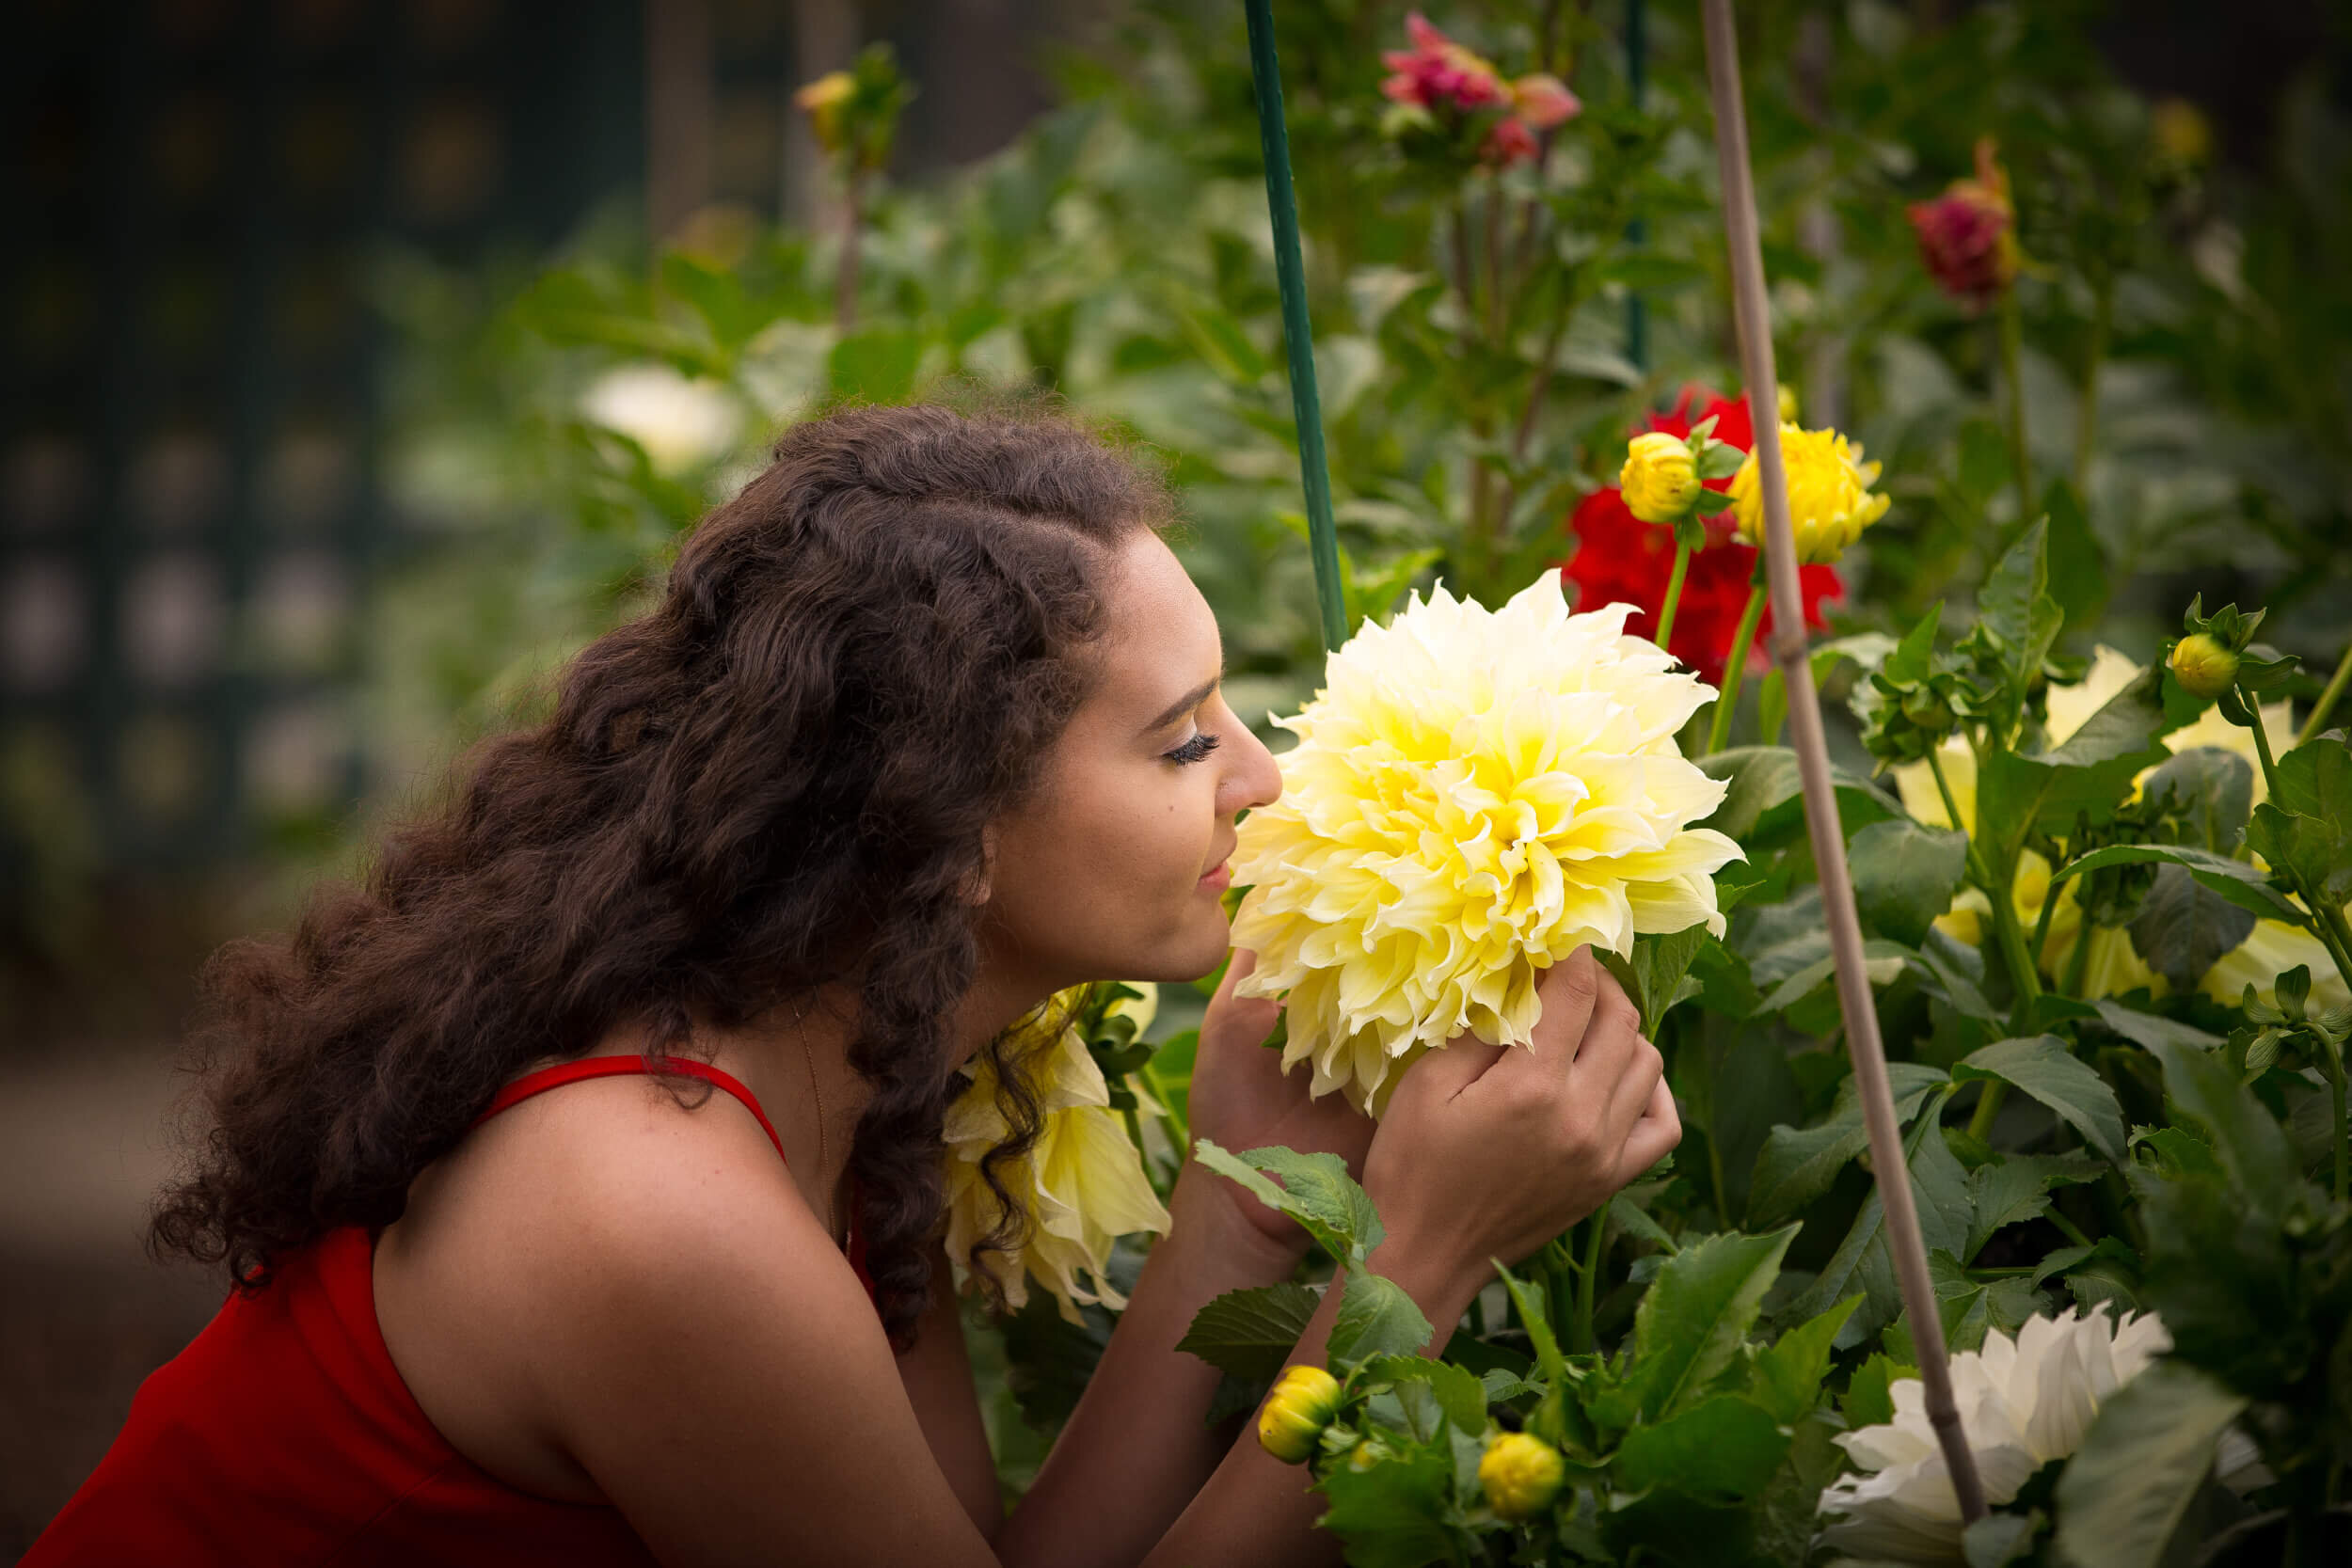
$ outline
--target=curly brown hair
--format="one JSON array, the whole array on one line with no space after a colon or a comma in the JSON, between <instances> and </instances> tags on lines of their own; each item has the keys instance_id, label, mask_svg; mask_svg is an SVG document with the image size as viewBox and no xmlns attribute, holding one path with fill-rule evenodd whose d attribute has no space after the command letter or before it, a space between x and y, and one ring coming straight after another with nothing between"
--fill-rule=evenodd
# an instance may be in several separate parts
<instances>
[{"instance_id":1,"label":"curly brown hair","mask_svg":"<svg viewBox=\"0 0 2352 1568\"><path fill-rule=\"evenodd\" d=\"M1104 631L1104 573L1114 546L1169 518L1165 487L1123 451L1061 416L917 406L842 410L790 429L769 467L687 537L655 610L590 643L558 676L551 718L485 740L459 761L437 805L387 835L361 883L316 889L291 935L231 942L206 965L199 1031L208 1123L189 1175L165 1189L152 1220L151 1245L225 1264L237 1287L261 1289L277 1259L340 1225L384 1226L402 1215L412 1179L458 1142L501 1085L534 1061L580 1056L618 1022L643 1022L664 1052L691 1050L694 1020L732 1028L831 982L853 987L859 1008L849 1060L872 1087L849 1162L883 1325L901 1342L925 1305L942 1212L941 1124L953 1085L944 1025L976 974L977 916L967 895L984 867L983 828L1026 792L1089 684L1087 647ZM987 1178L1034 1142L1038 1113L1003 1072L1015 1135L990 1158Z\"/></svg>"}]
</instances>

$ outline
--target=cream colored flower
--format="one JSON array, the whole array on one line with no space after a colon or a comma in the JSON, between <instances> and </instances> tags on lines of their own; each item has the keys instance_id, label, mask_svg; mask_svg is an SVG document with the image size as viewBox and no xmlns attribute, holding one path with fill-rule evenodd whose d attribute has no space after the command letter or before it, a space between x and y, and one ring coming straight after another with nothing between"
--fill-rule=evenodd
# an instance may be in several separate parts
<instances>
[{"instance_id":1,"label":"cream colored flower","mask_svg":"<svg viewBox=\"0 0 2352 1568\"><path fill-rule=\"evenodd\" d=\"M1990 1504L2007 1504L2043 1464L2071 1455L2080 1444L2104 1401L2170 1346L2169 1336L2155 1316L2141 1313L2112 1321L2104 1306L2081 1317L2074 1307L2057 1317L2029 1318L2013 1340L1997 1331L1988 1333L1981 1349L1954 1355L1949 1363L1955 1402ZM1943 1453L1927 1418L1922 1383L1906 1377L1892 1384L1895 1421L1839 1434L1835 1438L1863 1473L1843 1477L1821 1493L1820 1512L1840 1516L1823 1529L1824 1543L1857 1559L1913 1563L1963 1562L1959 1506Z\"/></svg>"},{"instance_id":2,"label":"cream colored flower","mask_svg":"<svg viewBox=\"0 0 2352 1568\"><path fill-rule=\"evenodd\" d=\"M1009 1067L1023 1073L1038 1099L1043 1125L1031 1153L999 1174L1024 1211L1027 1239L1015 1250L985 1253L980 1260L1013 1309L1025 1305L1030 1279L1057 1298L1062 1317L1077 1323L1081 1303L1124 1307L1125 1300L1105 1276L1112 1243L1122 1234L1168 1231L1170 1217L1152 1189L1120 1117L1109 1107L1108 1086L1075 1030L1057 1026L1068 1011L1066 992L1015 1027L1017 1038L1006 1047ZM993 1229L1004 1212L980 1173L981 1158L1009 1135L1009 1126L996 1103L997 1076L983 1056L964 1069L972 1081L948 1110L945 1124L948 1220L946 1249L961 1282L972 1243ZM1145 1004L1121 1002L1133 1011Z\"/></svg>"},{"instance_id":3,"label":"cream colored flower","mask_svg":"<svg viewBox=\"0 0 2352 1568\"><path fill-rule=\"evenodd\" d=\"M590 387L582 400L582 411L590 420L636 440L657 471L674 473L699 466L722 454L735 439L741 425L741 410L723 389L710 382L687 378L666 365L647 363L623 366L608 372Z\"/></svg>"},{"instance_id":4,"label":"cream colored flower","mask_svg":"<svg viewBox=\"0 0 2352 1568\"><path fill-rule=\"evenodd\" d=\"M1284 796L1244 820L1233 879L1252 886L1234 921L1233 942L1259 954L1242 994L1288 997L1286 1067L1311 1062L1314 1095L1339 1090L1375 1113L1406 1061L1465 1031L1501 1044L1524 1044L1538 1015L1535 976L1583 944L1626 954L1636 933L1724 928L1711 874L1742 853L1725 835L1697 827L1726 792L1679 753L1676 733L1715 693L1652 643L1623 633L1630 605L1570 615L1554 571L1493 612L1438 589L1382 626L1369 624L1327 659L1326 686L1296 718L1278 721L1300 740L1282 759Z\"/></svg>"},{"instance_id":5,"label":"cream colored flower","mask_svg":"<svg viewBox=\"0 0 2352 1568\"><path fill-rule=\"evenodd\" d=\"M2267 1000L2277 974L2302 962L2312 967L2314 997L2339 1004L2352 998L2320 942L2308 932L2280 921L2262 919L2245 943L2215 963L2200 986L2217 1000L2235 1006L2249 980ZM2045 696L2048 744L2059 746L2143 673L2143 667L2113 647L2099 645L2081 682L2049 687ZM2161 996L2168 985L2144 963L2122 928L2093 927L2082 994L2094 999L2144 987ZM2268 795L2252 734L2209 706L2196 721L2162 737L2173 754L2201 747L2217 748L2242 757L2252 770L2253 801L2259 805ZM1899 764L1892 772L1909 815L1931 827L1953 826L1926 763ZM2060 895L2039 962L2049 978L2064 975L2082 923L2073 883ZM1939 748L1938 758L1966 829L1975 826L1975 758L1963 736L1953 736ZM2028 849L2021 854L2012 894L2021 925L2029 933L2038 917L2052 869L2044 858ZM1959 940L1981 946L1991 906L1979 891L1965 888L1935 925ZM2295 744L2291 702L2263 705L2260 717L2275 755Z\"/></svg>"},{"instance_id":6,"label":"cream colored flower","mask_svg":"<svg viewBox=\"0 0 2352 1568\"><path fill-rule=\"evenodd\" d=\"M1889 508L1890 499L1868 490L1881 474L1881 465L1863 462L1863 448L1834 430L1805 431L1793 422L1782 423L1780 443L1797 555L1801 563L1831 563ZM1730 489L1739 540L1761 549L1764 536L1760 467L1754 451L1734 476Z\"/></svg>"}]
</instances>

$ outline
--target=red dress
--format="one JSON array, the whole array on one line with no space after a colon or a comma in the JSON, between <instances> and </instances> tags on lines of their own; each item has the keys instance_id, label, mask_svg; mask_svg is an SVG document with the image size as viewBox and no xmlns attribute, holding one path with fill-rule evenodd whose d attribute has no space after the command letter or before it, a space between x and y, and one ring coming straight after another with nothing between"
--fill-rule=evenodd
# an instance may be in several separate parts
<instances>
[{"instance_id":1,"label":"red dress","mask_svg":"<svg viewBox=\"0 0 2352 1568\"><path fill-rule=\"evenodd\" d=\"M521 1492L471 1465L437 1433L401 1378L377 1325L372 1286L373 1233L357 1226L341 1227L278 1261L268 1287L232 1296L190 1346L143 1383L122 1431L98 1468L37 1542L19 1568L107 1568L152 1564L219 1568L440 1564L460 1567L547 1562L577 1568L653 1564L650 1551L611 1505L559 1502ZM482 1119L538 1092L580 1079L656 1070L644 1056L606 1056L563 1064L507 1085ZM744 1103L783 1153L772 1126L739 1080L698 1062L672 1058L665 1069L700 1078ZM852 1236L850 1259L865 1279L860 1238Z\"/></svg>"}]
</instances>

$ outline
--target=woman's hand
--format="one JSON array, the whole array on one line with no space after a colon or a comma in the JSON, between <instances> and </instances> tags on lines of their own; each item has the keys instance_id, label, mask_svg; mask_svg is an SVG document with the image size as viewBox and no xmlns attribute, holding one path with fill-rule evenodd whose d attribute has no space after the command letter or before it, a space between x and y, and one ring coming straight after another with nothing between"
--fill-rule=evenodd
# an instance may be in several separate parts
<instances>
[{"instance_id":1,"label":"woman's hand","mask_svg":"<svg viewBox=\"0 0 2352 1568\"><path fill-rule=\"evenodd\" d=\"M1263 1048L1280 1014L1280 1004L1271 999L1236 997L1233 987L1254 969L1255 953L1237 948L1203 1018L1189 1100L1191 1132L1233 1151L1279 1144L1305 1152L1327 1151L1340 1155L1359 1175L1375 1126L1337 1092L1316 1100L1309 1095L1310 1074L1282 1071L1279 1053ZM1231 1182L1215 1183L1230 1195L1249 1223L1268 1236L1304 1247L1306 1238L1295 1223L1252 1199Z\"/></svg>"},{"instance_id":2,"label":"woman's hand","mask_svg":"<svg viewBox=\"0 0 2352 1568\"><path fill-rule=\"evenodd\" d=\"M1542 1012L1528 1047L1497 1048L1466 1034L1412 1064L1393 1094L1368 1155L1364 1180L1388 1231L1381 1271L1391 1272L1391 1258L1413 1259L1416 1270L1473 1289L1488 1275L1492 1258L1517 1262L1594 1211L1679 1143L1681 1129L1658 1050L1639 1034L1639 1011L1588 949L1581 949L1539 980Z\"/></svg>"}]
</instances>

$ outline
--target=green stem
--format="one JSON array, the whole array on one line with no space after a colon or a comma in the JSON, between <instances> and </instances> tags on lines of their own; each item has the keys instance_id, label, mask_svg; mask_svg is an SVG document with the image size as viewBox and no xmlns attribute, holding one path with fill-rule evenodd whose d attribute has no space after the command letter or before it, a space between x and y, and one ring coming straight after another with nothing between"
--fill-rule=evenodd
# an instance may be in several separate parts
<instances>
[{"instance_id":1,"label":"green stem","mask_svg":"<svg viewBox=\"0 0 2352 1568\"><path fill-rule=\"evenodd\" d=\"M2029 952L2037 956L2044 951L2056 907L2065 885L2054 877L2047 889L2028 945Z\"/></svg>"},{"instance_id":2,"label":"green stem","mask_svg":"<svg viewBox=\"0 0 2352 1568\"><path fill-rule=\"evenodd\" d=\"M1589 1353L1597 1349L1594 1328L1595 1306L1608 1216L1606 1204L1584 1222L1588 1227L1582 1258L1577 1268L1575 1315L1571 1324L1571 1344L1579 1353Z\"/></svg>"},{"instance_id":3,"label":"green stem","mask_svg":"<svg viewBox=\"0 0 2352 1568\"><path fill-rule=\"evenodd\" d=\"M2093 1244L2088 1235L2064 1215L2054 1203L2046 1213L2053 1225L2074 1244L2088 1246Z\"/></svg>"},{"instance_id":4,"label":"green stem","mask_svg":"<svg viewBox=\"0 0 2352 1568\"><path fill-rule=\"evenodd\" d=\"M2021 313L2016 287L2012 284L2001 296L1998 335L2001 363L2008 394L2007 427L2012 469L2017 488L2020 528L2030 515L2033 506L2029 458L2026 438L2026 420L2021 369L2023 341Z\"/></svg>"},{"instance_id":5,"label":"green stem","mask_svg":"<svg viewBox=\"0 0 2352 1568\"><path fill-rule=\"evenodd\" d=\"M1987 886L1988 874L1978 851L1972 825L1962 821L1955 796L1949 785L1941 763L1940 746L1928 750L1925 759L1947 815L1947 826L1969 836L1968 856L1970 872L1982 888Z\"/></svg>"},{"instance_id":6,"label":"green stem","mask_svg":"<svg viewBox=\"0 0 2352 1568\"><path fill-rule=\"evenodd\" d=\"M2334 1194L2339 1202L2352 1197L2352 1132L2347 1126L2346 1085L2344 1066L2339 1051L2331 1041L2328 1045L2332 1123L2334 1145Z\"/></svg>"},{"instance_id":7,"label":"green stem","mask_svg":"<svg viewBox=\"0 0 2352 1568\"><path fill-rule=\"evenodd\" d=\"M2078 925L2075 943L2069 956L2068 965L2061 985L2061 994L2077 998L2082 998L2094 926L2086 912ZM2037 945L2033 950L2037 955L2042 949Z\"/></svg>"},{"instance_id":8,"label":"green stem","mask_svg":"<svg viewBox=\"0 0 2352 1568\"><path fill-rule=\"evenodd\" d=\"M1678 539L1662 606L1659 615L1656 641L1661 648L1668 648L1692 551Z\"/></svg>"},{"instance_id":9,"label":"green stem","mask_svg":"<svg viewBox=\"0 0 2352 1568\"><path fill-rule=\"evenodd\" d=\"M2074 486L2079 493L2087 490L2087 477L2092 455L2098 415L2098 395L2101 372L2111 331L2113 279L2103 275L2094 285L2094 306L2090 342L2084 372L2076 436L2074 469Z\"/></svg>"},{"instance_id":10,"label":"green stem","mask_svg":"<svg viewBox=\"0 0 2352 1568\"><path fill-rule=\"evenodd\" d=\"M1747 657L1767 601L1767 587L1759 580L1755 584L1736 631L1724 667L1723 686L1711 724L1708 751L1710 754L1724 750L1729 740L1732 720L1743 683ZM1759 574L1763 559L1759 552Z\"/></svg>"},{"instance_id":11,"label":"green stem","mask_svg":"<svg viewBox=\"0 0 2352 1568\"><path fill-rule=\"evenodd\" d=\"M2352 679L2352 645L2348 645L2334 673L2296 738L2297 746L2307 743L2322 732L2326 719Z\"/></svg>"}]
</instances>

